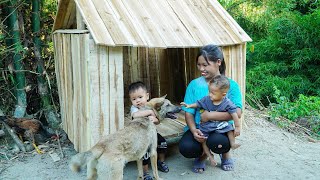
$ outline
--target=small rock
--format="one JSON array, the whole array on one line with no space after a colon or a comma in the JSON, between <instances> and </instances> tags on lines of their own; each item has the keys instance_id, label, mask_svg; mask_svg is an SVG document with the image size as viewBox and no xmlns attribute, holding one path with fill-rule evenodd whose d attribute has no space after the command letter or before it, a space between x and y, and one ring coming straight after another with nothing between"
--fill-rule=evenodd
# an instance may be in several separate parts
<instances>
[{"instance_id":1,"label":"small rock","mask_svg":"<svg viewBox=\"0 0 320 180\"><path fill-rule=\"evenodd\" d=\"M5 132L2 130L0 130L0 137L5 136Z\"/></svg>"},{"instance_id":2,"label":"small rock","mask_svg":"<svg viewBox=\"0 0 320 180\"><path fill-rule=\"evenodd\" d=\"M20 148L15 144L13 147L14 148L10 151L14 154L19 153L20 152Z\"/></svg>"}]
</instances>

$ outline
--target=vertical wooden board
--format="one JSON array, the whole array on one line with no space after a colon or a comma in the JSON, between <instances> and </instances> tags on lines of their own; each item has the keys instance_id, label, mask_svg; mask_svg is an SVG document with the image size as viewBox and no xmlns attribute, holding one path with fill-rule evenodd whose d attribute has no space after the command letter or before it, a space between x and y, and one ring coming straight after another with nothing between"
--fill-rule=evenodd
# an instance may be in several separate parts
<instances>
[{"instance_id":1,"label":"vertical wooden board","mask_svg":"<svg viewBox=\"0 0 320 180\"><path fill-rule=\"evenodd\" d=\"M63 121L63 126L65 131L68 132L67 115L67 108L66 103L67 99L66 95L67 91L66 88L68 88L64 85L66 85L66 78L65 74L66 68L66 59L65 55L63 38L64 36L65 35L61 34L61 40L62 44L61 49L61 59L60 63L61 71L60 73L62 78L61 79L61 86L63 94L62 95L63 102L62 106L64 111L62 115Z\"/></svg>"},{"instance_id":2,"label":"vertical wooden board","mask_svg":"<svg viewBox=\"0 0 320 180\"><path fill-rule=\"evenodd\" d=\"M245 42L242 46L242 60L243 68L242 66L243 73L242 77L243 83L242 82L243 86L243 99L245 103L246 84L246 44Z\"/></svg>"},{"instance_id":3,"label":"vertical wooden board","mask_svg":"<svg viewBox=\"0 0 320 180\"><path fill-rule=\"evenodd\" d=\"M125 107L128 106L130 106L130 101L128 91L128 87L131 83L131 78L132 73L131 66L131 47L123 47L123 66L124 90L124 101Z\"/></svg>"},{"instance_id":4,"label":"vertical wooden board","mask_svg":"<svg viewBox=\"0 0 320 180\"><path fill-rule=\"evenodd\" d=\"M169 61L170 73L170 83L170 89L171 93L169 97L170 97L170 100L174 102L178 102L183 100L183 95L185 90L184 83L183 63L184 59L183 54L183 50L180 48L175 48L171 49L168 49L170 62Z\"/></svg>"},{"instance_id":5,"label":"vertical wooden board","mask_svg":"<svg viewBox=\"0 0 320 180\"><path fill-rule=\"evenodd\" d=\"M145 54L144 58L145 56L144 60L145 64L144 63L145 67L145 70L143 75L144 77L144 81L149 89L150 92L151 89L151 83L150 74L153 72L150 72L150 59L149 48L143 48L144 56ZM151 91L150 94L150 96L153 96Z\"/></svg>"},{"instance_id":6,"label":"vertical wooden board","mask_svg":"<svg viewBox=\"0 0 320 180\"><path fill-rule=\"evenodd\" d=\"M100 138L99 129L100 123L99 125L100 113L100 85L99 81L100 69L100 65L99 59L97 54L98 50L97 51L98 46L96 45L95 45L94 41L90 41L89 43L90 53L90 57L88 61L88 65L89 85L89 91L90 103L89 101L90 107L90 126L91 130L90 139L90 146L92 146L97 143Z\"/></svg>"},{"instance_id":7,"label":"vertical wooden board","mask_svg":"<svg viewBox=\"0 0 320 180\"><path fill-rule=\"evenodd\" d=\"M182 89L181 89L179 93L181 94L181 101L184 97L186 88L190 82L194 79L199 77L200 75L200 73L198 69L197 68L196 60L199 52L199 48L187 48L183 49L180 49L180 52L182 57L181 61L184 61L182 62L181 63L181 71L185 71L184 72L184 74L182 78L184 81L184 85ZM184 70L183 69L184 67Z\"/></svg>"},{"instance_id":8,"label":"vertical wooden board","mask_svg":"<svg viewBox=\"0 0 320 180\"><path fill-rule=\"evenodd\" d=\"M177 80L174 84L175 86L175 96L176 100L175 102L179 103L183 101L185 89L186 89L186 84L184 76L185 76L185 69L184 65L185 57L185 52L183 48L178 48L177 51L177 56L178 56L177 60L176 68L173 69L174 73L174 77L177 78L178 82Z\"/></svg>"},{"instance_id":9,"label":"vertical wooden board","mask_svg":"<svg viewBox=\"0 0 320 180\"><path fill-rule=\"evenodd\" d=\"M187 87L188 84L190 80L189 81L190 77L189 79L188 65L189 51L189 49L188 48L184 48L183 51L183 70L184 78L185 86ZM184 92L183 95L184 97Z\"/></svg>"},{"instance_id":10,"label":"vertical wooden board","mask_svg":"<svg viewBox=\"0 0 320 180\"><path fill-rule=\"evenodd\" d=\"M168 94L169 86L169 73L168 75L169 67L169 59L167 57L167 53L168 49L160 49L158 50L159 60L159 67L160 75L159 73L160 79L160 95L163 95Z\"/></svg>"},{"instance_id":11,"label":"vertical wooden board","mask_svg":"<svg viewBox=\"0 0 320 180\"><path fill-rule=\"evenodd\" d=\"M222 47L223 54L225 63L226 64L226 68L225 75L228 76L227 68L228 70L227 60L228 56L227 47Z\"/></svg>"},{"instance_id":12,"label":"vertical wooden board","mask_svg":"<svg viewBox=\"0 0 320 180\"><path fill-rule=\"evenodd\" d=\"M169 60L169 67L167 71L167 72L169 75L169 84L168 95L167 97L172 101L176 100L175 99L175 82L176 78L174 72L176 67L177 61L178 63L178 58L176 53L177 49L173 48L168 48L168 57L167 57Z\"/></svg>"},{"instance_id":13,"label":"vertical wooden board","mask_svg":"<svg viewBox=\"0 0 320 180\"><path fill-rule=\"evenodd\" d=\"M185 74L186 73L185 77L186 75L185 79L186 85L188 85L192 79L191 75L192 73L190 61L191 61L191 48L185 48L185 70L186 68L185 72L186 70Z\"/></svg>"},{"instance_id":14,"label":"vertical wooden board","mask_svg":"<svg viewBox=\"0 0 320 180\"><path fill-rule=\"evenodd\" d=\"M122 47L109 47L109 67L110 89L110 105L109 103L110 111L110 133L113 133L120 129L124 128L124 113L123 92L124 94L123 87L123 56L122 51L123 53Z\"/></svg>"},{"instance_id":15,"label":"vertical wooden board","mask_svg":"<svg viewBox=\"0 0 320 180\"><path fill-rule=\"evenodd\" d=\"M73 92L72 113L73 118L72 119L73 129L72 129L74 137L74 142L73 142L75 149L79 149L79 142L81 141L79 133L80 115L81 117L79 106L81 106L80 99L81 98L80 94L81 84L80 84L82 80L80 78L80 53L79 49L81 49L80 44L80 37L78 37L82 35L76 34L71 34L71 58L73 70L72 69L73 83Z\"/></svg>"},{"instance_id":16,"label":"vertical wooden board","mask_svg":"<svg viewBox=\"0 0 320 180\"><path fill-rule=\"evenodd\" d=\"M142 80L140 77L140 66L138 54L139 54L138 51L139 48L135 47L128 47L128 65L130 70L124 70L129 73L131 74L128 74L129 78L128 76L128 82L127 86L123 86L125 87L125 93L127 96L127 101L125 104L129 106L131 105L131 104L128 93L128 86L132 83L140 80L141 82ZM124 78L125 76L126 78L127 74L124 74Z\"/></svg>"},{"instance_id":17,"label":"vertical wooden board","mask_svg":"<svg viewBox=\"0 0 320 180\"><path fill-rule=\"evenodd\" d=\"M68 137L70 138L74 141L76 140L75 137L73 129L74 125L73 118L73 97L74 89L73 68L72 59L71 40L71 34L66 34L67 39L65 48L67 57L66 60L66 70L67 88L67 112L68 116L67 120L69 125L68 127L69 131Z\"/></svg>"},{"instance_id":18,"label":"vertical wooden board","mask_svg":"<svg viewBox=\"0 0 320 180\"><path fill-rule=\"evenodd\" d=\"M81 56L81 69L82 71L81 76L82 82L81 93L82 99L81 97L82 103L82 109L81 109L83 120L82 120L80 125L81 143L79 150L81 152L87 151L91 148L90 143L90 136L91 132L90 121L90 97L89 92L90 94L89 82L89 78L88 63L90 60L90 55L89 38L90 34L86 34L81 37L81 42L83 50L81 52L80 50Z\"/></svg>"},{"instance_id":19,"label":"vertical wooden board","mask_svg":"<svg viewBox=\"0 0 320 180\"><path fill-rule=\"evenodd\" d=\"M109 104L110 98L109 94L110 96L109 70L109 66L108 68L109 63L108 48L104 46L98 46L98 54L100 61L100 102L101 107L100 118L100 123L99 132L100 136L106 135L110 133L109 125L110 121L110 111L109 113L110 108Z\"/></svg>"},{"instance_id":20,"label":"vertical wooden board","mask_svg":"<svg viewBox=\"0 0 320 180\"><path fill-rule=\"evenodd\" d=\"M149 53L148 48L139 48L139 60L140 68L140 76L141 80L145 83L148 89L150 90L150 78L149 61ZM151 94L150 94L151 96L153 95Z\"/></svg>"},{"instance_id":21,"label":"vertical wooden board","mask_svg":"<svg viewBox=\"0 0 320 180\"><path fill-rule=\"evenodd\" d=\"M197 67L197 56L199 52L199 48L189 48L189 59L188 57L187 61L189 65L188 68L189 66L189 77L190 81L200 76L200 73Z\"/></svg>"},{"instance_id":22,"label":"vertical wooden board","mask_svg":"<svg viewBox=\"0 0 320 180\"><path fill-rule=\"evenodd\" d=\"M173 61L174 57L172 57L172 54L171 49L168 48L167 50L166 48L165 59L167 59L166 63L167 63L166 67L165 72L166 73L168 78L167 81L167 86L166 90L167 98L171 100L172 100L173 96L172 81L172 79L173 75L171 70L172 66L172 59Z\"/></svg>"},{"instance_id":23,"label":"vertical wooden board","mask_svg":"<svg viewBox=\"0 0 320 180\"><path fill-rule=\"evenodd\" d=\"M154 97L158 97L160 96L159 87L160 81L159 83L159 78L158 78L160 74L159 73L159 55L157 54L158 52L156 48L149 48L148 51L149 72L149 76L150 86L150 92L153 98Z\"/></svg>"},{"instance_id":24,"label":"vertical wooden board","mask_svg":"<svg viewBox=\"0 0 320 180\"><path fill-rule=\"evenodd\" d=\"M135 47L131 47L130 50L130 59L129 61L131 73L131 83L136 81L141 80L140 73L141 67L140 69L139 58L139 48Z\"/></svg>"},{"instance_id":25,"label":"vertical wooden board","mask_svg":"<svg viewBox=\"0 0 320 180\"><path fill-rule=\"evenodd\" d=\"M246 43L245 43L241 46L242 58L242 66L243 64L242 69L243 73L241 79L242 77L242 88L243 86L242 93L242 98L243 106L244 106L242 111L243 113L241 120L242 124L242 128L244 124L245 126L245 121L244 117L245 111L245 105L246 99L245 101L246 85Z\"/></svg>"},{"instance_id":26,"label":"vertical wooden board","mask_svg":"<svg viewBox=\"0 0 320 180\"><path fill-rule=\"evenodd\" d=\"M64 105L63 105L65 110L64 119L64 125L66 129L69 139L73 141L73 134L69 135L70 130L71 132L70 126L70 122L68 121L69 117L69 111L68 107L69 103L68 102L69 98L68 96L69 92L68 83L68 60L70 59L68 47L70 39L70 35L66 34L63 34L62 37L62 44L63 50L62 48L63 60L63 73L64 81L62 85L64 93Z\"/></svg>"},{"instance_id":27,"label":"vertical wooden board","mask_svg":"<svg viewBox=\"0 0 320 180\"><path fill-rule=\"evenodd\" d=\"M54 47L55 51L54 50L55 67L55 71L57 84L59 96L60 111L61 117L63 117L64 111L62 104L63 106L63 103L62 97L63 91L61 85L62 81L62 77L60 74L62 70L61 68L62 50L61 43L59 42L62 42L61 34L59 33L55 33L53 36ZM62 119L62 123L64 120L65 119Z\"/></svg>"},{"instance_id":28,"label":"vertical wooden board","mask_svg":"<svg viewBox=\"0 0 320 180\"><path fill-rule=\"evenodd\" d=\"M60 102L60 110L62 122L63 129L67 132L66 124L65 120L65 93L64 80L65 82L64 73L64 64L63 43L63 35L59 33L57 35L56 45L57 49L56 49L58 56L54 58L57 58L56 61L58 65L58 72L56 72L59 77L60 85L60 92L59 96Z\"/></svg>"}]
</instances>

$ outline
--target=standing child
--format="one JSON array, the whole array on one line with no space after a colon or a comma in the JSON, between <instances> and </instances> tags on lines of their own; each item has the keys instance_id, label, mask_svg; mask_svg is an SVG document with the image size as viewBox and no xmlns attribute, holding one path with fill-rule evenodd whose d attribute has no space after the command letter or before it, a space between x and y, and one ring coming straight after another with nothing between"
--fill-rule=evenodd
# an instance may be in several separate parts
<instances>
[{"instance_id":1,"label":"standing child","mask_svg":"<svg viewBox=\"0 0 320 180\"><path fill-rule=\"evenodd\" d=\"M147 117L156 125L160 123L155 114L152 110L142 110L145 105L149 99L149 94L146 87L144 83L140 81L133 83L129 85L129 95L132 105L130 111L132 118ZM158 145L157 149L158 155L158 160L157 165L159 170L163 172L169 172L169 168L168 167L164 162L165 158L165 154L167 150L167 143L165 139L158 133L157 135L158 139ZM154 179L149 175L148 165L150 161L150 157L148 152L143 158L143 164L144 180L150 180Z\"/></svg>"},{"instance_id":2,"label":"standing child","mask_svg":"<svg viewBox=\"0 0 320 180\"><path fill-rule=\"evenodd\" d=\"M235 137L240 135L240 124L238 116L236 112L236 107L226 96L230 86L229 79L222 75L218 75L209 81L209 95L204 97L193 104L188 104L181 102L181 106L185 106L188 108L200 108L207 111L229 112L233 118L235 127L231 124L226 121L208 121L200 124L199 130L204 134L202 136L208 137L210 133L214 132L223 133L227 133L230 143L231 148L234 149L238 148L240 145L235 143ZM205 141L201 144L210 161L213 166L217 164L215 161L208 148Z\"/></svg>"}]
</instances>

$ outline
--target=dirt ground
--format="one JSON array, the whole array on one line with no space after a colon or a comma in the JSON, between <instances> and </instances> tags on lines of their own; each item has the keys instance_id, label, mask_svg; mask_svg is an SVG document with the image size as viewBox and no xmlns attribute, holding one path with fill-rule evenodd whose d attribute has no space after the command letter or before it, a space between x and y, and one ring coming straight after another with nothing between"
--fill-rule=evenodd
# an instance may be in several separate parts
<instances>
[{"instance_id":1,"label":"dirt ground","mask_svg":"<svg viewBox=\"0 0 320 180\"><path fill-rule=\"evenodd\" d=\"M241 179L245 180L256 179L311 179L319 179L320 175L320 143L312 143L303 138L297 136L278 128L264 119L263 115L247 109L245 119L246 125L237 141L243 145L236 150L232 152L235 163L235 170L228 172L221 170L220 166L213 167L209 166L209 162L207 162L207 170L202 174L196 174L191 171L192 160L184 158L179 152L176 144L169 146L169 150L166 161L170 169L170 173L164 173L160 172L160 176L164 179L172 180L176 179L191 180L195 179L199 180L216 179ZM42 180L56 180L61 179L72 180L85 179L85 170L78 174L71 172L68 167L68 163L72 155L76 153L71 143L62 143L63 158L56 142L54 142L42 147L45 153L40 155L34 152L28 153L20 153L12 157L7 158L5 153L3 153L3 149L0 150L0 180L14 179L17 180L23 179ZM124 180L136 179L137 175L136 164L132 162L125 167ZM55 162L51 155L57 155L60 159ZM220 163L219 159L216 154L215 158Z\"/></svg>"}]
</instances>

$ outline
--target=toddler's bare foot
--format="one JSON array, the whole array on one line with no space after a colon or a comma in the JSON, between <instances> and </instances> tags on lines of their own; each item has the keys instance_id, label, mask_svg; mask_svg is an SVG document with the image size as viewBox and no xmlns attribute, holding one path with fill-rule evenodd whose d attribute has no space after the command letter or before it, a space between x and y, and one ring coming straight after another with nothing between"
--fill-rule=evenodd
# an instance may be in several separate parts
<instances>
[{"instance_id":1,"label":"toddler's bare foot","mask_svg":"<svg viewBox=\"0 0 320 180\"><path fill-rule=\"evenodd\" d=\"M236 149L240 147L242 145L235 143L233 144L231 144L231 149L235 150Z\"/></svg>"}]
</instances>

